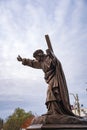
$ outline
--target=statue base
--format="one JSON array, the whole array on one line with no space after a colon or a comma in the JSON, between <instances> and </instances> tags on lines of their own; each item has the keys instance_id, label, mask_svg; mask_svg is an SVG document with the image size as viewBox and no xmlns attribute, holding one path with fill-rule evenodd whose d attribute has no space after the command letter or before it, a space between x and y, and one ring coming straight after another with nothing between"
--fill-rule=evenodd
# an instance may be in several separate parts
<instances>
[{"instance_id":1,"label":"statue base","mask_svg":"<svg viewBox=\"0 0 87 130\"><path fill-rule=\"evenodd\" d=\"M84 118L78 117L64 115L60 115L58 114L56 115L45 115L37 117L34 118L31 124L26 130L87 130L87 120L82 119Z\"/></svg>"},{"instance_id":2,"label":"statue base","mask_svg":"<svg viewBox=\"0 0 87 130\"><path fill-rule=\"evenodd\" d=\"M27 128L26 130L87 130L87 125L83 125L77 124L79 125L75 124L54 124L56 125L50 124L45 124L47 125L39 124L35 124L37 125L32 125Z\"/></svg>"}]
</instances>

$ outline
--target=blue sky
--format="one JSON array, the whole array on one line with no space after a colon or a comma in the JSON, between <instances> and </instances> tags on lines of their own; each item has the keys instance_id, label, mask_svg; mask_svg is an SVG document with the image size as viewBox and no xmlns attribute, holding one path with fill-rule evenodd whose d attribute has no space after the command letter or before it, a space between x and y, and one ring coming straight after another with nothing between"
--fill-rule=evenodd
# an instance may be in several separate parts
<instances>
[{"instance_id":1,"label":"blue sky","mask_svg":"<svg viewBox=\"0 0 87 130\"><path fill-rule=\"evenodd\" d=\"M17 55L19 54L23 57L29 58L33 59L32 54L36 49L40 48L45 51L47 48L47 46L44 35L49 34L53 47L55 54L61 62L65 73L68 86L69 93L74 93L74 94L78 93L80 102L82 104L84 104L84 107L87 107L87 94L86 90L87 86L86 81L87 83L87 24L87 0L0 0L0 58L0 117L5 119L6 118L13 113L14 109L18 107L25 109L25 111L31 111L35 114L40 115L46 112L45 100L46 96L47 85L44 80L44 75L42 71L21 65L16 59ZM74 103L74 99L72 95L70 95L70 100L72 105Z\"/></svg>"}]
</instances>

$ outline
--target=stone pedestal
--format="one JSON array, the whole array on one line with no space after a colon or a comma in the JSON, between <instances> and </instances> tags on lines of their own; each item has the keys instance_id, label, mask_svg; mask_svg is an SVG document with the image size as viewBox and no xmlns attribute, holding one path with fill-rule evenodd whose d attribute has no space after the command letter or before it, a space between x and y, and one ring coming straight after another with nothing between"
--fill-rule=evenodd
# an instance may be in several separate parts
<instances>
[{"instance_id":1,"label":"stone pedestal","mask_svg":"<svg viewBox=\"0 0 87 130\"><path fill-rule=\"evenodd\" d=\"M45 124L47 125L39 124L35 124L37 125L32 125L27 128L26 130L87 130L87 125L83 125L77 124L76 125L72 124L54 124L56 125L50 124Z\"/></svg>"},{"instance_id":2,"label":"stone pedestal","mask_svg":"<svg viewBox=\"0 0 87 130\"><path fill-rule=\"evenodd\" d=\"M45 115L43 116L35 117L32 121L31 125L25 130L87 130L87 120L83 120L85 119L79 117L75 117L64 115Z\"/></svg>"}]
</instances>

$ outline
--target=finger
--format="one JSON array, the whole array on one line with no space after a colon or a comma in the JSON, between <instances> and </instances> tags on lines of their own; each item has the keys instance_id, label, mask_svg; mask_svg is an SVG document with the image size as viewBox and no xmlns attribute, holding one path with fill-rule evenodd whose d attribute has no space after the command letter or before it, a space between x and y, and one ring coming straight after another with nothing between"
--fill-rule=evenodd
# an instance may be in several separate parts
<instances>
[{"instance_id":1,"label":"finger","mask_svg":"<svg viewBox=\"0 0 87 130\"><path fill-rule=\"evenodd\" d=\"M19 58L22 58L20 57L22 56L18 55Z\"/></svg>"}]
</instances>

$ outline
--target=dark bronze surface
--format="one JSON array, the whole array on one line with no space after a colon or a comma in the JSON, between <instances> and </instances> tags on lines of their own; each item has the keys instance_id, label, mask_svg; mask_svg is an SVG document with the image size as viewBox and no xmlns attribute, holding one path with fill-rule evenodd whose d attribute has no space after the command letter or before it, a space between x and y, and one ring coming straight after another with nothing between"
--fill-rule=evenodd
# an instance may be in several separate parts
<instances>
[{"instance_id":1,"label":"dark bronze surface","mask_svg":"<svg viewBox=\"0 0 87 130\"><path fill-rule=\"evenodd\" d=\"M74 113L72 112L70 103L68 89L64 72L63 71L61 63L56 57L53 51L53 49L48 35L45 35L45 36L47 43L48 49L46 50L46 54L40 49L36 50L33 54L34 59L29 59L23 58L19 55L18 54L17 60L21 62L22 62L23 65L29 66L33 68L40 69L42 69L44 73L44 77L47 84L48 84L48 88L47 93L46 102L45 104L47 108L47 113L42 115L43 116L35 117L31 124L38 126L35 124L40 124L41 127L41 124L52 124L53 126L57 126L53 124L80 124L85 125L87 124L87 120L85 120L82 118L78 116L74 115Z\"/></svg>"}]
</instances>

